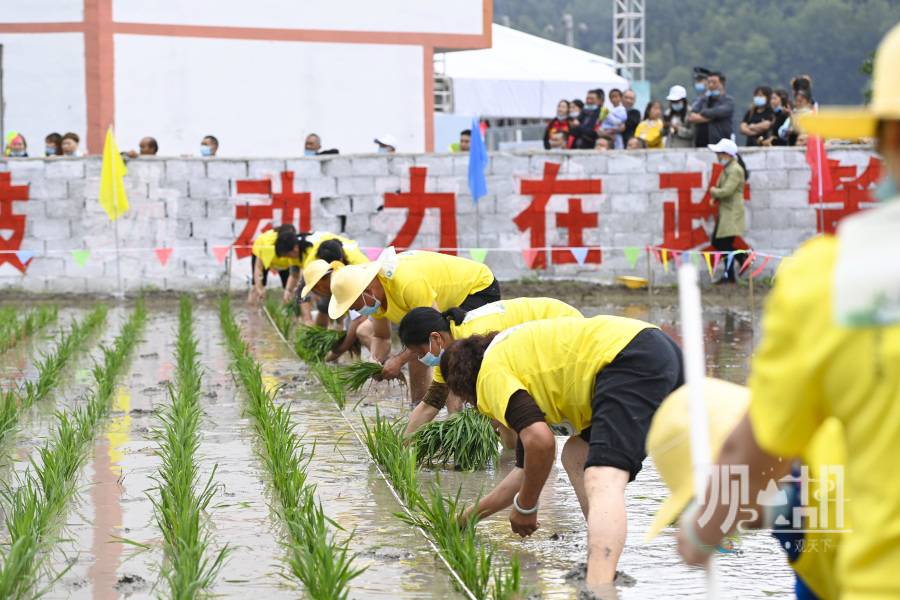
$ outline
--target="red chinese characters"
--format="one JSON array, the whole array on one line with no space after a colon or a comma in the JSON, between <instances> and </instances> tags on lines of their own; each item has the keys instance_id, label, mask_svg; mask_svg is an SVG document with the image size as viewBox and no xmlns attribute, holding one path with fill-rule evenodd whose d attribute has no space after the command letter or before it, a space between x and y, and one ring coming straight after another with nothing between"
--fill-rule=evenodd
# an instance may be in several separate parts
<instances>
[{"instance_id":1,"label":"red chinese characters","mask_svg":"<svg viewBox=\"0 0 900 600\"><path fill-rule=\"evenodd\" d=\"M385 208L400 208L407 209L406 220L389 246L394 246L399 251L411 247L421 228L426 209L438 209L439 215L440 251L455 255L457 246L456 201L455 193L430 193L425 191L427 167L410 167L410 192L385 193Z\"/></svg>"},{"instance_id":2,"label":"red chinese characters","mask_svg":"<svg viewBox=\"0 0 900 600\"><path fill-rule=\"evenodd\" d=\"M868 204L874 202L870 192L880 179L881 169L881 162L874 157L870 157L869 161L862 173L858 174L857 168L851 165L847 166L841 165L838 160L827 160L833 186L833 190L823 194L823 202L819 203L811 191L810 204L815 204L817 229L819 233L834 234L838 224L843 218L866 208ZM824 207L825 203L840 204L840 207Z\"/></svg>"},{"instance_id":3,"label":"red chinese characters","mask_svg":"<svg viewBox=\"0 0 900 600\"><path fill-rule=\"evenodd\" d=\"M540 250L547 246L546 233L546 208L552 196L556 194L602 194L602 181L598 179L584 179L562 180L557 179L560 167L557 163L545 162L543 178L539 180L522 180L520 186L520 194L532 196L532 200L528 206L513 219L520 232L530 231L530 247L537 250L531 262L531 268L545 268L547 264L546 252ZM583 262L598 264L602 263L602 255L599 248L588 250L583 261L578 260L571 248L583 248L584 244L583 233L585 229L598 227L598 215L594 212L583 212L581 198L571 197L568 202L568 212L556 214L556 226L566 228L568 237L568 245L552 251L551 260L556 264Z\"/></svg>"},{"instance_id":4,"label":"red chinese characters","mask_svg":"<svg viewBox=\"0 0 900 600\"><path fill-rule=\"evenodd\" d=\"M271 229L275 210L280 211L282 224L291 223L298 227L298 231L311 231L311 193L294 191L294 172L285 170L281 175L281 193L272 193L272 183L269 179L259 180L241 180L236 182L237 194L263 194L271 197L271 203L263 205L255 205L245 204L236 206L235 218L248 221L235 241L235 253L239 259L250 256L252 244L261 223L267 221L263 226L261 232Z\"/></svg>"},{"instance_id":5,"label":"red chinese characters","mask_svg":"<svg viewBox=\"0 0 900 600\"><path fill-rule=\"evenodd\" d=\"M0 264L9 263L21 272L25 273L30 260L23 263L18 253L25 233L26 215L13 214L13 203L17 201L25 201L29 199L28 187L24 185L11 185L11 173L0 172L0 230L6 230L11 232L8 238L0 232Z\"/></svg>"},{"instance_id":6,"label":"red chinese characters","mask_svg":"<svg viewBox=\"0 0 900 600\"><path fill-rule=\"evenodd\" d=\"M714 218L717 210L711 203L710 191L724 168L716 162L713 166L708 185L702 198L697 202L693 202L693 190L702 186L702 172L663 173L659 175L659 189L677 189L677 201L663 203L663 238L662 247L671 250L683 251L706 245L709 241L709 235L698 221ZM744 192L745 201L750 200L750 185L745 183ZM740 248L746 247L742 240L736 240L735 247Z\"/></svg>"}]
</instances>

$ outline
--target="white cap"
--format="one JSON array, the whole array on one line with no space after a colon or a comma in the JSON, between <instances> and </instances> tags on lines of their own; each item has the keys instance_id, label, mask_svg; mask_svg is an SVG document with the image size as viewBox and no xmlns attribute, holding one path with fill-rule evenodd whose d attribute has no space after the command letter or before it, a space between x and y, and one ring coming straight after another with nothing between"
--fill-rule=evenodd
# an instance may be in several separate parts
<instances>
[{"instance_id":1,"label":"white cap","mask_svg":"<svg viewBox=\"0 0 900 600\"><path fill-rule=\"evenodd\" d=\"M686 89L680 85L675 85L670 88L667 97L667 101L677 101L685 99L687 95Z\"/></svg>"},{"instance_id":2,"label":"white cap","mask_svg":"<svg viewBox=\"0 0 900 600\"><path fill-rule=\"evenodd\" d=\"M396 139L393 135L389 134L384 134L374 139L375 143L380 145L389 146L395 149L397 148L397 143Z\"/></svg>"},{"instance_id":3,"label":"white cap","mask_svg":"<svg viewBox=\"0 0 900 600\"><path fill-rule=\"evenodd\" d=\"M707 146L709 150L719 153L725 153L733 157L738 154L738 148L735 142L728 138L724 138L715 144L708 144Z\"/></svg>"}]
</instances>

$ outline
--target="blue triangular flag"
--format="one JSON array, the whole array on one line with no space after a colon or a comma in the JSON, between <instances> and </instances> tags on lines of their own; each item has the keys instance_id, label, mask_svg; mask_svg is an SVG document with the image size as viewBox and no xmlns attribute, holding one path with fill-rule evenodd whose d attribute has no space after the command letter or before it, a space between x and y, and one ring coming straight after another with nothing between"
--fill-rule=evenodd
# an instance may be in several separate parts
<instances>
[{"instance_id":1,"label":"blue triangular flag","mask_svg":"<svg viewBox=\"0 0 900 600\"><path fill-rule=\"evenodd\" d=\"M588 249L583 247L579 247L575 248L569 248L579 265L583 265L585 263L586 257L588 253Z\"/></svg>"},{"instance_id":2,"label":"blue triangular flag","mask_svg":"<svg viewBox=\"0 0 900 600\"><path fill-rule=\"evenodd\" d=\"M488 156L481 133L479 119L474 118L472 122L471 131L471 139L469 155L468 174L468 183L470 192L474 203L477 203L479 199L487 194L487 186L485 174L485 170L488 164Z\"/></svg>"},{"instance_id":3,"label":"blue triangular flag","mask_svg":"<svg viewBox=\"0 0 900 600\"><path fill-rule=\"evenodd\" d=\"M730 269L736 253L738 253L736 251L732 251L727 254L725 269L727 273Z\"/></svg>"},{"instance_id":4,"label":"blue triangular flag","mask_svg":"<svg viewBox=\"0 0 900 600\"><path fill-rule=\"evenodd\" d=\"M35 252L28 250L20 250L16 252L17 259L24 265L28 263L35 255Z\"/></svg>"}]
</instances>

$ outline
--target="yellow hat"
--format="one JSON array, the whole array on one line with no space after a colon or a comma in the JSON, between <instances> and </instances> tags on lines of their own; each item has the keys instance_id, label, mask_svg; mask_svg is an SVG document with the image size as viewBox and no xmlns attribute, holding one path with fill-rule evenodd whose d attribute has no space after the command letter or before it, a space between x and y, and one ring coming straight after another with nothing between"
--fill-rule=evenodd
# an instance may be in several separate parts
<instances>
[{"instance_id":1,"label":"yellow hat","mask_svg":"<svg viewBox=\"0 0 900 600\"><path fill-rule=\"evenodd\" d=\"M381 268L386 253L382 253L375 261L358 265L349 265L334 271L332 275L330 284L332 296L329 303L328 312L330 318L337 319L344 315L366 288L375 278Z\"/></svg>"},{"instance_id":2,"label":"yellow hat","mask_svg":"<svg viewBox=\"0 0 900 600\"><path fill-rule=\"evenodd\" d=\"M661 530L676 520L694 496L694 486L690 442L690 425L689 394L686 386L682 386L667 397L654 415L646 442L647 453L652 459L661 478L671 493L658 510L644 540L649 541L658 535ZM709 421L710 447L713 460L717 456L725 440L745 414L749 405L749 388L714 378L706 378L704 384L704 397Z\"/></svg>"},{"instance_id":3,"label":"yellow hat","mask_svg":"<svg viewBox=\"0 0 900 600\"><path fill-rule=\"evenodd\" d=\"M846 139L872 137L876 136L876 127L879 120L900 120L900 23L887 33L881 42L874 58L872 101L870 105L863 107L842 107L824 108L815 113L807 114L800 118L800 126L805 132L828 138L842 138Z\"/></svg>"},{"instance_id":4,"label":"yellow hat","mask_svg":"<svg viewBox=\"0 0 900 600\"><path fill-rule=\"evenodd\" d=\"M330 263L321 259L315 259L303 269L302 273L305 284L301 292L301 297L305 298L313 289L325 275L329 274L332 270L336 270L344 266L340 261L334 261Z\"/></svg>"}]
</instances>

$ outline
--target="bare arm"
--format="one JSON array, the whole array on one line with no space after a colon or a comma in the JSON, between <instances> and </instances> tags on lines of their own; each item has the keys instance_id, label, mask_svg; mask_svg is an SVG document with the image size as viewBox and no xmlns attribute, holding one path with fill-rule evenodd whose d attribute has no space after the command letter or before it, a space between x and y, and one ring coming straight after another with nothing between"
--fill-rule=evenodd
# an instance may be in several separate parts
<instances>
[{"instance_id":1,"label":"bare arm","mask_svg":"<svg viewBox=\"0 0 900 600\"><path fill-rule=\"evenodd\" d=\"M473 513L477 514L479 519L486 518L511 506L514 496L519 490L524 479L525 473L524 469L516 467L488 494L479 500L478 504L467 509L464 513L463 518L467 519L471 517Z\"/></svg>"},{"instance_id":2,"label":"bare arm","mask_svg":"<svg viewBox=\"0 0 900 600\"><path fill-rule=\"evenodd\" d=\"M386 319L381 319L373 318L373 333L374 335L370 352L377 361L382 362L386 360L390 352L391 343L390 330L390 322Z\"/></svg>"},{"instance_id":3,"label":"bare arm","mask_svg":"<svg viewBox=\"0 0 900 600\"><path fill-rule=\"evenodd\" d=\"M253 281L253 285L250 294L250 301L255 302L261 300L265 295L265 288L262 282L264 270L261 259L257 259L254 264Z\"/></svg>"},{"instance_id":4,"label":"bare arm","mask_svg":"<svg viewBox=\"0 0 900 600\"><path fill-rule=\"evenodd\" d=\"M411 437L415 432L425 424L433 420L439 412L438 409L424 402L419 402L410 414L406 429L404 435L407 438Z\"/></svg>"}]
</instances>

